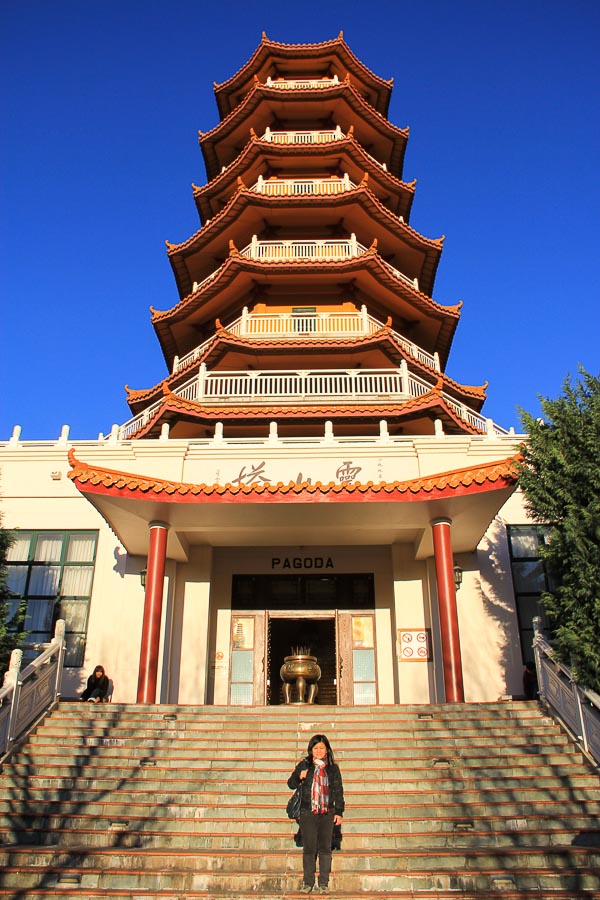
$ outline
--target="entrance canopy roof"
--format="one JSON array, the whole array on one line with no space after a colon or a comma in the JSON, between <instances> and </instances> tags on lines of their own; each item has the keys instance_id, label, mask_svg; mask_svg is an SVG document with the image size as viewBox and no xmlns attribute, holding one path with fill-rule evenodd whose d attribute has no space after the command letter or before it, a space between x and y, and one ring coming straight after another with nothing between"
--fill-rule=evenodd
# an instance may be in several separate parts
<instances>
[{"instance_id":1,"label":"entrance canopy roof","mask_svg":"<svg viewBox=\"0 0 600 900\"><path fill-rule=\"evenodd\" d=\"M430 521L441 516L452 518L452 541L454 553L474 550L492 520L516 487L516 456L481 465L403 481L375 483L307 483L232 485L191 484L131 474L87 464L77 459L71 449L69 478L100 512L131 555L147 555L150 521L160 521L169 525L167 556L184 562L192 545L245 546L385 545L400 542L414 545L416 558L423 559L433 555Z\"/></svg>"}]
</instances>

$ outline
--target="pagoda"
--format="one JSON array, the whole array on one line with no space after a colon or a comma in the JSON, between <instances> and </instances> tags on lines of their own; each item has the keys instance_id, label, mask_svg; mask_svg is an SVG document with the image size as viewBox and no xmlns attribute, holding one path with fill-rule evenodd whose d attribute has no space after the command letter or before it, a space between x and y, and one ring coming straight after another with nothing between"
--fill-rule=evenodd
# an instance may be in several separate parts
<instances>
[{"instance_id":1,"label":"pagoda","mask_svg":"<svg viewBox=\"0 0 600 900\"><path fill-rule=\"evenodd\" d=\"M179 702L260 705L280 702L276 684L291 640L312 644L324 666L320 700L348 705L439 699L460 703L468 695L481 699L479 654L469 650L464 666L461 643L473 648L477 618L460 616L456 600L457 554L477 572L481 539L498 544L493 524L515 491L515 437L481 414L487 385L461 385L445 372L462 305L442 305L432 298L444 237L424 237L409 224L416 183L402 180L408 132L386 118L393 84L378 77L354 56L340 35L332 41L288 46L265 37L247 63L215 90L220 123L198 137L209 180L192 188L201 228L181 243L166 243L179 297L169 309L150 311L168 371L154 386L126 390L132 418L89 447L68 450L69 479L125 549L127 572L145 572L137 693L138 702L154 702L156 694ZM108 568L94 591L123 592L125 613L137 610L133 585L116 583ZM488 573L482 571L461 594L479 611ZM182 674L177 688L160 674L160 659ZM496 681L485 690L501 692L503 663L496 650ZM102 627L94 626L91 648L103 646ZM489 635L495 635L493 619L481 612ZM124 673L128 697L134 692L130 673ZM163 615L163 598L168 581L168 606Z\"/></svg>"},{"instance_id":2,"label":"pagoda","mask_svg":"<svg viewBox=\"0 0 600 900\"><path fill-rule=\"evenodd\" d=\"M424 237L409 225L415 183L401 178L409 131L395 126L386 118L393 84L378 77L354 56L342 36L319 44L288 45L271 41L264 35L252 58L233 76L214 88L221 121L211 131L198 134L209 181L192 189L202 227L182 243L166 245L179 296L171 309L150 311L169 374L152 387L126 391L132 418L118 429L121 440L163 437L194 439L220 434L232 438L274 434L280 437L353 436L505 433L481 415L486 386L461 385L446 374L446 364L462 305L442 306L431 297L444 239Z\"/></svg>"}]
</instances>

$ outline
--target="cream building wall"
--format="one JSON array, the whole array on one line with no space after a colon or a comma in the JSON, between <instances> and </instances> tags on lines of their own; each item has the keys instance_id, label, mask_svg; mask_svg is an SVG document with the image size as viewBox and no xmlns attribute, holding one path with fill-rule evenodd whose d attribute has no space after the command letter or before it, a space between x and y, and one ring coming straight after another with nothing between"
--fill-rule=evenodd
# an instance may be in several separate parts
<instances>
[{"instance_id":1,"label":"cream building wall","mask_svg":"<svg viewBox=\"0 0 600 900\"><path fill-rule=\"evenodd\" d=\"M15 438L0 444L0 507L5 528L73 530L98 529L99 537L84 667L64 671L63 695L76 696L94 665L103 663L114 681L114 702L135 701L144 597L139 574L146 564L144 556L130 556L102 517L67 478L69 446L84 462L112 469L185 482L226 484L261 466L262 477L286 483L299 477L326 482L340 480L336 473L350 462L359 481L403 480L506 458L515 451L516 437L448 437L340 442L331 436L310 443L269 441L248 443L231 441L95 441L70 443L64 431L58 442L23 442ZM186 562L167 561L158 684L161 702L204 703L209 696L217 703L226 703L229 662L231 576L236 572L267 571L272 547L216 548L192 545ZM382 703L428 703L444 699L435 574L432 560L415 560L414 545L390 540L386 546L319 547L319 551L336 554L336 572L371 571L375 573L379 698ZM485 701L521 692L522 664L505 525L528 523L521 497L516 492L499 512L474 552L456 556L465 576L457 598L466 700ZM430 661L411 662L404 656L401 641L407 634L429 636Z\"/></svg>"}]
</instances>

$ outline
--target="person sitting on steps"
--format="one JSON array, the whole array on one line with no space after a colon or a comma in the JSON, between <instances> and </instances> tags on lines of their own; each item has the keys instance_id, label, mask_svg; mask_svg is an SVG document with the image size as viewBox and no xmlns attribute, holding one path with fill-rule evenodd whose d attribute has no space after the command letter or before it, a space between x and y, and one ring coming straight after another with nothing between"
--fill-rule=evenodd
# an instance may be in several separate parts
<instances>
[{"instance_id":1,"label":"person sitting on steps","mask_svg":"<svg viewBox=\"0 0 600 900\"><path fill-rule=\"evenodd\" d=\"M87 681L87 686L81 695L80 700L97 703L105 701L109 687L109 678L105 673L104 666L97 665Z\"/></svg>"}]
</instances>

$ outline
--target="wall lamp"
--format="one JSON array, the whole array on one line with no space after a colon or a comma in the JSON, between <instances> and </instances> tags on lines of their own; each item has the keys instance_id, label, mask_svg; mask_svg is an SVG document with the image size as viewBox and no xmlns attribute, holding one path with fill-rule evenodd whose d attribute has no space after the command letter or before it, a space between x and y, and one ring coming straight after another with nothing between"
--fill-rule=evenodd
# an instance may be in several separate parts
<instances>
[{"instance_id":1,"label":"wall lamp","mask_svg":"<svg viewBox=\"0 0 600 900\"><path fill-rule=\"evenodd\" d=\"M455 562L453 568L455 589L458 591L462 583L463 577L463 569Z\"/></svg>"},{"instance_id":2,"label":"wall lamp","mask_svg":"<svg viewBox=\"0 0 600 900\"><path fill-rule=\"evenodd\" d=\"M144 589L146 585L147 570L146 567L139 572L141 585Z\"/></svg>"}]
</instances>

